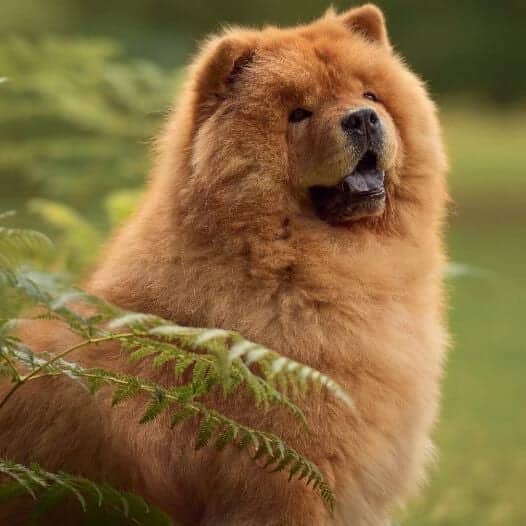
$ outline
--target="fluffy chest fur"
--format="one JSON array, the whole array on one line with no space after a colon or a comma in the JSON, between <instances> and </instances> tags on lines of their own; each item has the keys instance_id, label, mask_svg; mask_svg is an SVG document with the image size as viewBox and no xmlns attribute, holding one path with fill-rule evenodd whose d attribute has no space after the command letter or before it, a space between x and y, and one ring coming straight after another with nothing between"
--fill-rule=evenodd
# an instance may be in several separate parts
<instances>
[{"instance_id":1,"label":"fluffy chest fur","mask_svg":"<svg viewBox=\"0 0 526 526\"><path fill-rule=\"evenodd\" d=\"M298 218L291 217L279 227L242 235L234 244L191 245L182 234L174 237L169 264L160 265L152 241L142 240L144 258L129 265L128 242L123 242L118 253L128 261L125 274L120 264L100 270L93 280L94 290L132 309L152 311L184 324L236 329L249 338L314 367L331 376L344 386L355 400L355 412L328 397L316 394L301 403L314 432L306 439L288 417L275 412L265 416L252 412L248 401L236 399L221 404L220 408L250 425L262 426L279 434L321 466L336 489L339 505L337 513L343 525L352 515L370 516L370 524L377 524L388 504L414 490L420 481L431 449L428 433L436 417L443 355L447 342L442 324L441 273L443 263L438 239L428 235L419 238L379 237L366 231L345 233L316 228ZM341 234L347 235L347 241L342 247ZM105 284L103 289L96 287L97 282Z\"/></svg>"}]
</instances>

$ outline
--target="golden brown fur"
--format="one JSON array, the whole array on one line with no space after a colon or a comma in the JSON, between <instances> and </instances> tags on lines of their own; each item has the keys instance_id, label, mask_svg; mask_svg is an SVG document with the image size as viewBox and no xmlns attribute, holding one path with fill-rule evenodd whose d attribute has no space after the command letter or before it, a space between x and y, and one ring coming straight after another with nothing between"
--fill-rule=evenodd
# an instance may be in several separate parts
<instances>
[{"instance_id":1,"label":"golden brown fur","mask_svg":"<svg viewBox=\"0 0 526 526\"><path fill-rule=\"evenodd\" d=\"M336 492L338 504L332 517L312 491L279 475L269 476L233 451L192 450L189 427L173 432L161 421L145 427L136 423L140 409L133 403L111 411L104 391L93 400L68 380L41 381L22 389L0 415L0 455L106 479L144 495L185 524L208 526L378 526L387 524L390 509L418 487L431 447L428 433L436 417L446 335L443 324L441 275L444 262L441 235L446 194L444 177L446 166L435 110L422 84L391 50L381 13L372 5L337 15L332 12L312 24L292 29L230 30L208 42L192 66L187 86L159 142L159 158L144 201L136 214L113 240L87 288L126 308L155 313L183 324L236 329L247 337L331 375L352 394L359 412L354 415L330 396L312 397L303 405L314 434L304 437L285 413L255 414L248 399L217 403L221 408L244 422L276 432L318 464ZM344 109L373 105L386 126L389 144L385 156L387 203L383 214L335 227L315 217L305 189L313 183L334 183L356 159L345 147L337 124ZM132 369L115 348L95 349L75 359L91 365ZM61 328L43 333L33 326L31 343L41 349L62 350L73 337ZM307 105L314 110L311 122L291 127L286 118L295 107ZM379 93L381 104L362 99L365 89Z\"/></svg>"}]
</instances>

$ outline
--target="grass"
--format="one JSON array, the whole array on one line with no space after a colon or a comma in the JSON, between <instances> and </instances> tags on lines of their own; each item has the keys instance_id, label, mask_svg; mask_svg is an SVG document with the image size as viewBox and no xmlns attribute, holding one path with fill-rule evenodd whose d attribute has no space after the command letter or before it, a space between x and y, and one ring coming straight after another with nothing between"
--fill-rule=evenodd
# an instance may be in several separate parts
<instances>
[{"instance_id":1,"label":"grass","mask_svg":"<svg viewBox=\"0 0 526 526\"><path fill-rule=\"evenodd\" d=\"M445 112L442 119L446 130L446 137L453 162L453 171L451 181L453 195L458 199L465 201L498 195L515 196L519 193L523 204L526 200L526 185L525 168L526 154L525 147L526 127L524 119L526 113L507 110L499 111L483 105L460 110L456 105Z\"/></svg>"},{"instance_id":2,"label":"grass","mask_svg":"<svg viewBox=\"0 0 526 526\"><path fill-rule=\"evenodd\" d=\"M432 472L429 485L420 499L412 503L401 522L405 526L518 526L526 523L526 507L523 499L526 480L526 349L524 331L526 300L526 222L523 205L526 201L526 151L523 146L526 129L524 116L507 116L500 122L498 115L481 112L477 115L448 114L445 120L452 159L452 189L458 208L452 224L449 240L451 259L485 270L485 272L452 280L450 317L453 342L444 387L443 415L436 431L436 440L440 452L438 464Z\"/></svg>"}]
</instances>

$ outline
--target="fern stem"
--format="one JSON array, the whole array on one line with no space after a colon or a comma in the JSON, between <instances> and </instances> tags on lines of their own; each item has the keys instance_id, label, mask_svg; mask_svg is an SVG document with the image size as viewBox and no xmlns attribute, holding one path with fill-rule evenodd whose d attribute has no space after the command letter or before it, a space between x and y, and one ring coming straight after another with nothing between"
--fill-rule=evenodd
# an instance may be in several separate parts
<instances>
[{"instance_id":1,"label":"fern stem","mask_svg":"<svg viewBox=\"0 0 526 526\"><path fill-rule=\"evenodd\" d=\"M64 351L58 354L43 364L34 369L31 373L21 378L17 370L18 380L6 394L0 403L0 411L20 387L38 375L47 368L75 351L80 349L89 345L102 343L104 342L118 340L124 338L131 337L135 334L127 332L127 333L114 334L97 338L91 338L76 344L68 348Z\"/></svg>"}]
</instances>

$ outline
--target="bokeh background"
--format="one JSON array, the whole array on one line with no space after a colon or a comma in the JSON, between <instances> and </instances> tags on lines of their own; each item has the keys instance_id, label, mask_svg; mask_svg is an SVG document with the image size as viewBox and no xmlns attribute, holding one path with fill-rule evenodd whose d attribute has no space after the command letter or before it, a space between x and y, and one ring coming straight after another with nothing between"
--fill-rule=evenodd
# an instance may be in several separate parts
<instances>
[{"instance_id":1,"label":"bokeh background","mask_svg":"<svg viewBox=\"0 0 526 526\"><path fill-rule=\"evenodd\" d=\"M379 0L386 13L393 42L428 83L440 106L451 158L451 190L453 199L448 240L452 263L449 278L453 343L445 384L443 416L435 434L440 458L425 492L399 516L402 526L518 526L526 524L526 353L524 333L526 296L526 49L523 26L526 19L526 3L518 0L443 0L435 3L416 0ZM57 251L44 263L79 280L88 271L111 228L128 215L141 192L150 161L148 146L184 76L183 67L201 37L225 23L259 25L267 23L287 24L307 21L323 12L329 5L323 0L89 0L2 0L0 10L0 210L17 209L15 224L33 226L50 233L57 242ZM348 2L332 2L338 8L349 8Z\"/></svg>"}]
</instances>

